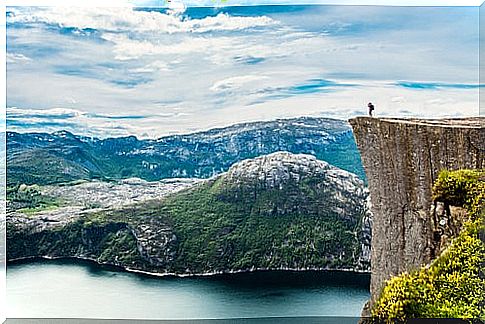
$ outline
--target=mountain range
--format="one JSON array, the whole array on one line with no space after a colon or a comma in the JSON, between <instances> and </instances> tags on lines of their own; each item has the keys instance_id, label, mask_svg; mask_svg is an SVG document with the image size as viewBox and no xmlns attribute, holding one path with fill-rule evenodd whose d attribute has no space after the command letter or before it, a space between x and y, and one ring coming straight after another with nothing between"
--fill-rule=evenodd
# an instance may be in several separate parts
<instances>
[{"instance_id":1,"label":"mountain range","mask_svg":"<svg viewBox=\"0 0 485 324\"><path fill-rule=\"evenodd\" d=\"M245 123L188 134L167 136L156 139L138 139L134 136L103 139L76 135L63 130L52 134L7 132L7 181L9 185L22 184L48 184L63 183L83 179L94 179L113 180L135 177L150 181L176 177L193 178L209 178L228 170L231 165L242 160L280 151L309 154L347 171L357 174L362 179L366 179L358 150L350 127L346 121L323 118L302 117L293 119L284 119L272 121Z\"/></svg>"}]
</instances>

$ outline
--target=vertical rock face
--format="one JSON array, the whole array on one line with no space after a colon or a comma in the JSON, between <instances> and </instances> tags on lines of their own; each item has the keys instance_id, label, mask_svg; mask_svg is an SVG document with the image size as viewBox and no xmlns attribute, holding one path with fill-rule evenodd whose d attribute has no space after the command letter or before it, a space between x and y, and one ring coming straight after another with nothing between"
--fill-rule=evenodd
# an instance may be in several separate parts
<instances>
[{"instance_id":1,"label":"vertical rock face","mask_svg":"<svg viewBox=\"0 0 485 324\"><path fill-rule=\"evenodd\" d=\"M373 218L371 262L372 273L371 280L371 305L374 303L387 279L402 272L411 270L429 262L439 253L441 239L433 212L432 185L441 169L485 168L485 118L425 120L413 119L382 119L366 117L360 117L350 120L368 179L371 198Z\"/></svg>"}]
</instances>

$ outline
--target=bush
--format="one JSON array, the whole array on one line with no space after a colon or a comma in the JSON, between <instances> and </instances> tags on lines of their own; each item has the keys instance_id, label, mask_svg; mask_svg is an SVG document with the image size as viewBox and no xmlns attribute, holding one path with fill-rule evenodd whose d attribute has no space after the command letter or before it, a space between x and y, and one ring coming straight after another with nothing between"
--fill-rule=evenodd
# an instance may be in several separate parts
<instances>
[{"instance_id":1,"label":"bush","mask_svg":"<svg viewBox=\"0 0 485 324\"><path fill-rule=\"evenodd\" d=\"M449 247L431 264L411 273L404 273L389 280L372 311L373 316L380 319L432 318L485 318L485 311L483 305L485 298L485 279L480 276L480 269L485 259L485 244L480 238L480 232L485 231L484 221L485 217L484 203L485 195L485 184L483 171L473 170L461 170L457 171L443 171L439 176L434 187L434 195L435 199L451 204L467 207L472 220L466 223L460 234L454 239Z\"/></svg>"},{"instance_id":2,"label":"bush","mask_svg":"<svg viewBox=\"0 0 485 324\"><path fill-rule=\"evenodd\" d=\"M485 183L485 171L481 170L465 170L450 171L446 170L441 171L433 187L433 199L454 206L460 206L471 207L471 205L479 202L475 202L472 200L476 199L480 191L482 191L482 198L483 200L483 195Z\"/></svg>"}]
</instances>

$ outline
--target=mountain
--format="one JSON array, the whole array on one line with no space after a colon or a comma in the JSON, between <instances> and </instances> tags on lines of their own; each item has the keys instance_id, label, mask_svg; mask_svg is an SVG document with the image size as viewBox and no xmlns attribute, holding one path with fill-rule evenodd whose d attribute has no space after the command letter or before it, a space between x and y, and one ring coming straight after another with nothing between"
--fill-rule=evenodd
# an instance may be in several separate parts
<instances>
[{"instance_id":1,"label":"mountain","mask_svg":"<svg viewBox=\"0 0 485 324\"><path fill-rule=\"evenodd\" d=\"M119 179L137 177L150 181L166 178L181 177L208 178L228 170L231 165L242 160L279 151L310 154L366 179L350 126L345 121L322 118L303 117L263 122L246 123L189 134L168 136L157 139L140 140L133 136L102 139L80 136L63 131L50 134L42 133L23 133L7 132L7 152L8 184L42 184L61 183L81 179Z\"/></svg>"},{"instance_id":2,"label":"mountain","mask_svg":"<svg viewBox=\"0 0 485 324\"><path fill-rule=\"evenodd\" d=\"M241 161L230 167L228 171L204 181L199 181L190 187L161 198L118 208L86 210L76 218L66 215L60 220L58 214L46 212L27 216L16 212L8 218L8 260L35 256L88 258L101 262L149 272L184 274L210 273L264 269L332 269L369 270L370 219L366 204L368 193L363 181L353 174L335 167L310 155L277 152L271 154Z\"/></svg>"}]
</instances>

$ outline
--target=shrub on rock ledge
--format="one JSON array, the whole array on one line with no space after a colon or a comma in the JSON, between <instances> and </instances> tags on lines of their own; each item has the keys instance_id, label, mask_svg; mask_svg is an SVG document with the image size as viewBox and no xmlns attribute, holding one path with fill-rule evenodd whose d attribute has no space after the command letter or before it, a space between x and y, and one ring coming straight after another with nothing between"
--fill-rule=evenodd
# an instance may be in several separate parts
<instances>
[{"instance_id":1,"label":"shrub on rock ledge","mask_svg":"<svg viewBox=\"0 0 485 324\"><path fill-rule=\"evenodd\" d=\"M433 188L435 200L452 205L465 207L468 211L471 220L466 222L461 232L441 255L429 265L410 273L405 273L392 278L388 281L372 311L373 317L381 319L430 318L485 318L485 279L481 270L485 257L485 244L480 238L480 233L485 232L485 172L481 170L442 171Z\"/></svg>"}]
</instances>

